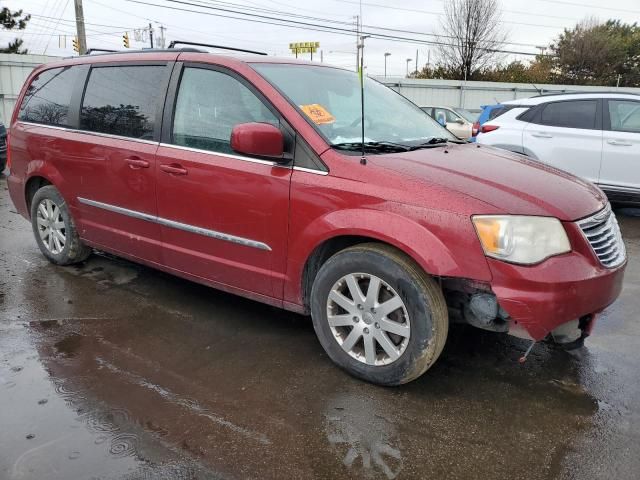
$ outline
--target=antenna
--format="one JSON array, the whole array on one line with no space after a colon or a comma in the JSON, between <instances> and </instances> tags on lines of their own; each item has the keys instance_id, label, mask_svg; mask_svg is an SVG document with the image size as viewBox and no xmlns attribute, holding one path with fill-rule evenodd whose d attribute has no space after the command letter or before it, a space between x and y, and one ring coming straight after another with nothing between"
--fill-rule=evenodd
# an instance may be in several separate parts
<instances>
[{"instance_id":1,"label":"antenna","mask_svg":"<svg viewBox=\"0 0 640 480\"><path fill-rule=\"evenodd\" d=\"M539 95L542 95L542 92L535 84L531 83L531 85L535 88ZM537 48L539 48L538 46Z\"/></svg>"},{"instance_id":2,"label":"antenna","mask_svg":"<svg viewBox=\"0 0 640 480\"><path fill-rule=\"evenodd\" d=\"M361 142L362 154L360 163L365 166L367 162L365 154L365 130L364 107L364 63L363 59L364 55L364 40L371 35L362 35L359 27L357 32L361 35L357 50L360 53L359 58L360 62L359 67L361 103ZM359 13L358 20L360 25L363 20L362 11L362 0L359 0Z\"/></svg>"},{"instance_id":3,"label":"antenna","mask_svg":"<svg viewBox=\"0 0 640 480\"><path fill-rule=\"evenodd\" d=\"M364 96L364 60L363 62L364 54L364 40L370 37L370 35L364 35L360 37L360 42L358 48L360 51L360 62L359 69L360 85L361 107L361 145L362 149L361 164L366 165L365 148L365 123Z\"/></svg>"}]
</instances>

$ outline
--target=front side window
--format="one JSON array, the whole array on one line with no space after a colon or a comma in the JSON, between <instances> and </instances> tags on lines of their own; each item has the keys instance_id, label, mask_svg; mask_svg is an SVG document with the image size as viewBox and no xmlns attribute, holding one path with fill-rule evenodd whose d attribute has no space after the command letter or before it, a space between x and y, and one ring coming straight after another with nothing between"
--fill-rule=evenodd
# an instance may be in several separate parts
<instances>
[{"instance_id":1,"label":"front side window","mask_svg":"<svg viewBox=\"0 0 640 480\"><path fill-rule=\"evenodd\" d=\"M224 153L233 153L229 143L233 128L238 124L254 122L267 123L279 126L279 120L254 93L237 79L228 74L213 70L187 67L183 72L177 97L173 124L172 139L174 144L194 148Z\"/></svg>"},{"instance_id":2,"label":"front side window","mask_svg":"<svg viewBox=\"0 0 640 480\"><path fill-rule=\"evenodd\" d=\"M27 89L18 114L18 120L51 125L69 127L69 106L79 70L75 67L65 67L47 70L39 74L31 83Z\"/></svg>"},{"instance_id":3,"label":"front side window","mask_svg":"<svg viewBox=\"0 0 640 480\"><path fill-rule=\"evenodd\" d=\"M611 130L616 131L640 133L640 102L621 100L608 100L608 107L610 119Z\"/></svg>"},{"instance_id":4,"label":"front side window","mask_svg":"<svg viewBox=\"0 0 640 480\"><path fill-rule=\"evenodd\" d=\"M156 114L159 102L163 101L163 87L166 71L166 66L116 66L92 68L83 99L80 118L80 129L127 137L152 140L155 126Z\"/></svg>"},{"instance_id":5,"label":"front side window","mask_svg":"<svg viewBox=\"0 0 640 480\"><path fill-rule=\"evenodd\" d=\"M290 103L296 107L331 145L353 142L361 142L361 128L364 121L365 133L365 142L387 142L410 146L421 144L435 138L445 138L455 141L455 137L419 108L397 93L376 81L366 78L364 82L364 120L361 114L360 81L359 76L354 72L331 67L291 64L253 63L252 67L283 93Z\"/></svg>"},{"instance_id":6,"label":"front side window","mask_svg":"<svg viewBox=\"0 0 640 480\"><path fill-rule=\"evenodd\" d=\"M577 100L573 101L556 102L547 104L542 111L541 118L541 123L545 125L570 128L585 129L594 129L596 124L597 100Z\"/></svg>"}]
</instances>

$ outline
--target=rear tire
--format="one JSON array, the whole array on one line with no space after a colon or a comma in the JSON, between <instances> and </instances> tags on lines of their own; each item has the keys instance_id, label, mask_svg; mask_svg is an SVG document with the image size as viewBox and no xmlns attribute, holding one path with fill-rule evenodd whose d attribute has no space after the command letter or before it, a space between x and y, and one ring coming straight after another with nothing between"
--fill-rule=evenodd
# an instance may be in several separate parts
<instances>
[{"instance_id":1,"label":"rear tire","mask_svg":"<svg viewBox=\"0 0 640 480\"><path fill-rule=\"evenodd\" d=\"M85 245L81 241L66 203L56 188L50 184L39 189L35 194L31 203L31 218L34 235L37 243L44 256L51 262L57 265L68 265L84 261L91 253L91 248Z\"/></svg>"},{"instance_id":2,"label":"rear tire","mask_svg":"<svg viewBox=\"0 0 640 480\"><path fill-rule=\"evenodd\" d=\"M313 284L311 295L311 310L314 328L321 344L328 355L336 364L354 376L373 383L388 386L399 385L414 380L432 366L443 350L448 332L448 311L439 285L409 257L392 247L374 243L367 243L348 248L332 256L321 268Z\"/></svg>"}]
</instances>

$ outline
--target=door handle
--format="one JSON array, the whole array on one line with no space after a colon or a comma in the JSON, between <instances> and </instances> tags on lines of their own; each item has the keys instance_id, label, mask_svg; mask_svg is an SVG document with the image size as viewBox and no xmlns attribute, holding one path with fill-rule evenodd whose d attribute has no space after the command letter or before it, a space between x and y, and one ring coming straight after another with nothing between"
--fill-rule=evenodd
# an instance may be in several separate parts
<instances>
[{"instance_id":1,"label":"door handle","mask_svg":"<svg viewBox=\"0 0 640 480\"><path fill-rule=\"evenodd\" d=\"M553 136L545 132L533 132L530 134L534 137L541 138L553 138Z\"/></svg>"},{"instance_id":2,"label":"door handle","mask_svg":"<svg viewBox=\"0 0 640 480\"><path fill-rule=\"evenodd\" d=\"M175 175L187 175L188 171L188 170L182 167L181 165L177 164L161 164L159 168L164 172Z\"/></svg>"},{"instance_id":3,"label":"door handle","mask_svg":"<svg viewBox=\"0 0 640 480\"><path fill-rule=\"evenodd\" d=\"M125 160L131 169L134 169L149 168L150 165L148 161L142 159L137 157L130 157Z\"/></svg>"},{"instance_id":4,"label":"door handle","mask_svg":"<svg viewBox=\"0 0 640 480\"><path fill-rule=\"evenodd\" d=\"M607 142L608 144L618 146L632 146L632 144L633 143L624 141L618 140L611 139L607 140Z\"/></svg>"}]
</instances>

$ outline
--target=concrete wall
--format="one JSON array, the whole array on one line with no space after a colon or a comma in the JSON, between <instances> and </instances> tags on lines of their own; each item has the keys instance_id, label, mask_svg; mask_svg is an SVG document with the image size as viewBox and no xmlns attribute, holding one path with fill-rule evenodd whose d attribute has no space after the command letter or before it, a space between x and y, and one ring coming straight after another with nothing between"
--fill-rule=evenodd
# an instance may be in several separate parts
<instances>
[{"instance_id":1,"label":"concrete wall","mask_svg":"<svg viewBox=\"0 0 640 480\"><path fill-rule=\"evenodd\" d=\"M504 101L530 97L539 94L537 88L545 93L557 93L578 91L582 92L597 91L595 92L609 91L628 92L640 94L640 88L623 88L591 86L557 85L545 84L534 85L515 83L483 82L468 82L452 80L422 79L410 79L398 77L372 77L394 89L420 106L450 106L477 109L482 105L499 103Z\"/></svg>"},{"instance_id":2,"label":"concrete wall","mask_svg":"<svg viewBox=\"0 0 640 480\"><path fill-rule=\"evenodd\" d=\"M0 54L0 119L3 123L8 124L19 93L26 78L33 69L40 64L58 60L60 57L37 55Z\"/></svg>"}]
</instances>

